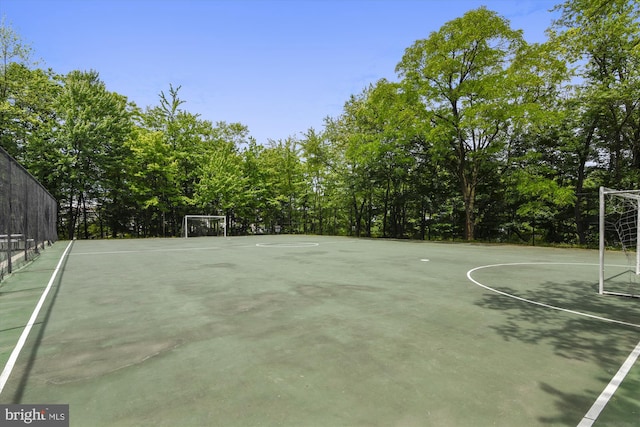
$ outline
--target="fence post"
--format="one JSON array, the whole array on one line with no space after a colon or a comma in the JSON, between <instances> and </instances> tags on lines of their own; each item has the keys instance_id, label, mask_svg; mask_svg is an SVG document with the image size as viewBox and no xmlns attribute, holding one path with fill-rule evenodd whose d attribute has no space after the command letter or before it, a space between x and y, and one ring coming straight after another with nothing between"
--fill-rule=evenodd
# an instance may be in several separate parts
<instances>
[{"instance_id":1,"label":"fence post","mask_svg":"<svg viewBox=\"0 0 640 427\"><path fill-rule=\"evenodd\" d=\"M8 212L7 243L7 270L10 275L12 272L12 262L11 239L12 241L11 232L11 218L13 217L12 206L12 162L9 158L8 165L8 195L9 193L8 202Z\"/></svg>"},{"instance_id":2,"label":"fence post","mask_svg":"<svg viewBox=\"0 0 640 427\"><path fill-rule=\"evenodd\" d=\"M24 262L28 261L28 255L27 240L30 234L29 225L29 213L31 207L29 203L30 199L29 198L29 185L25 185L24 196L25 203L24 204L24 213L25 211L24 219L22 237L24 248Z\"/></svg>"}]
</instances>

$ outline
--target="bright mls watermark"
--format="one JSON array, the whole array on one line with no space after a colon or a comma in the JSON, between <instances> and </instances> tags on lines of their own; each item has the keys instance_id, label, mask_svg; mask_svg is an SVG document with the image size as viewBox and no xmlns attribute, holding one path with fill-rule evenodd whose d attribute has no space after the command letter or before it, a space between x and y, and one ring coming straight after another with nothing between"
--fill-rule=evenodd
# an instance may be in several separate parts
<instances>
[{"instance_id":1,"label":"bright mls watermark","mask_svg":"<svg viewBox=\"0 0 640 427\"><path fill-rule=\"evenodd\" d=\"M2 404L0 407L0 426L24 426L47 427L69 427L69 405L60 404L42 405L36 404L32 405L26 404Z\"/></svg>"}]
</instances>

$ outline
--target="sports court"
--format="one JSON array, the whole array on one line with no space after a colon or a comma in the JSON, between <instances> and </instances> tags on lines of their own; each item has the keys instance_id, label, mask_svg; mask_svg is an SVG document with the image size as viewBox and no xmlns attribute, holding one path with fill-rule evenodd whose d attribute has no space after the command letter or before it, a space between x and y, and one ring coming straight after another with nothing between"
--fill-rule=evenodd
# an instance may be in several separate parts
<instances>
[{"instance_id":1,"label":"sports court","mask_svg":"<svg viewBox=\"0 0 640 427\"><path fill-rule=\"evenodd\" d=\"M638 426L640 422L640 363L634 363L640 340L640 299L598 295L598 251L495 245L358 239L322 236L255 236L251 237L75 241L61 263L61 257L70 242L57 242L34 262L11 275L0 286L0 364L4 368L57 265L58 273L0 396L0 403L69 403L71 426L578 426ZM625 255L607 254L607 276L627 287ZM609 384L610 395L603 410L587 415Z\"/></svg>"}]
</instances>

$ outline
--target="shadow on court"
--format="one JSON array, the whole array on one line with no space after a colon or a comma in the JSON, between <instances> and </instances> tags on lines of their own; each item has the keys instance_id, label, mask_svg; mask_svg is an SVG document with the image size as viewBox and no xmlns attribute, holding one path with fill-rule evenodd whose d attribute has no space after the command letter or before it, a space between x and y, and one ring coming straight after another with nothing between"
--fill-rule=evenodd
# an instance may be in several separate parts
<instances>
[{"instance_id":1,"label":"shadow on court","mask_svg":"<svg viewBox=\"0 0 640 427\"><path fill-rule=\"evenodd\" d=\"M65 258L61 264L60 271L38 315L39 321L35 322L28 340L29 346L23 347L23 354L21 354L23 370L18 373L20 376L12 398L9 403L23 403L22 401L26 385L30 376L43 338L60 290L60 287L63 282L64 271L68 258Z\"/></svg>"},{"instance_id":2,"label":"shadow on court","mask_svg":"<svg viewBox=\"0 0 640 427\"><path fill-rule=\"evenodd\" d=\"M497 283L495 289L517 297L601 318L593 318L555 310L495 293L485 294L476 304L484 309L494 310L503 314L506 321L491 328L506 341L517 341L536 346L546 345L553 349L554 353L564 358L586 363L595 362L603 371L600 381L603 386L599 389L585 389L571 394L545 383L540 384L541 390L554 397L556 407L560 415L539 417L541 423L555 425L575 425L575 417L566 410L572 407L590 407L640 340L640 300L615 296L602 296L597 293L598 285L587 281L574 280L558 281L544 281L536 286L513 286L513 282L518 283L518 275L511 274L508 279L512 286L499 286L500 281L505 282L504 277L485 278L487 282ZM640 400L637 394L640 384L639 374L640 368L636 367L624 381L594 426L628 426L637 425L640 415ZM614 320L632 324L624 325L609 322L604 319Z\"/></svg>"},{"instance_id":3,"label":"shadow on court","mask_svg":"<svg viewBox=\"0 0 640 427\"><path fill-rule=\"evenodd\" d=\"M474 286L465 273L480 265L535 259L581 261L591 252L477 245L405 242L311 236L263 236L246 238L159 239L76 242L50 296L16 369L6 400L70 404L72 425L83 426L332 426L460 426L479 425L575 426L635 344L640 331L521 302ZM538 266L477 271L477 279L502 291L571 309L633 321L638 314L620 300L600 300L594 293L592 273L568 271L565 266L542 268ZM626 409L634 407L633 392L623 389L617 401ZM617 407L611 418L625 421Z\"/></svg>"}]
</instances>

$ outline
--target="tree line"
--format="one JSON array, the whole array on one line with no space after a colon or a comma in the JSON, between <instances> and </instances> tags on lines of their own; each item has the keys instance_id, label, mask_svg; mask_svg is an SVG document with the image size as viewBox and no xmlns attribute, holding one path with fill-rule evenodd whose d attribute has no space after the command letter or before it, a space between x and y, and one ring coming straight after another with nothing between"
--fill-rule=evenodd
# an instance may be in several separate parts
<instances>
[{"instance_id":1,"label":"tree line","mask_svg":"<svg viewBox=\"0 0 640 427\"><path fill-rule=\"evenodd\" d=\"M555 7L559 17L548 30L545 43L526 43L522 31L511 28L509 21L484 7L467 12L407 48L396 66L397 81L380 80L347 99L339 116L325 118L323 129L308 129L300 136L258 144L243 123L210 122L187 110L178 85L159 93L158 105L140 108L120 94L108 90L97 71L73 71L63 76L30 63L30 49L4 20L0 28L0 145L21 162L59 201L59 229L62 237L180 236L182 218L189 213L227 215L229 234L275 231L276 226L284 232L428 239L453 239L591 245L597 240L598 188L640 189L640 5L634 0L568 0Z\"/></svg>"}]
</instances>

